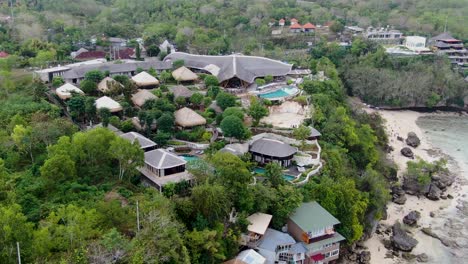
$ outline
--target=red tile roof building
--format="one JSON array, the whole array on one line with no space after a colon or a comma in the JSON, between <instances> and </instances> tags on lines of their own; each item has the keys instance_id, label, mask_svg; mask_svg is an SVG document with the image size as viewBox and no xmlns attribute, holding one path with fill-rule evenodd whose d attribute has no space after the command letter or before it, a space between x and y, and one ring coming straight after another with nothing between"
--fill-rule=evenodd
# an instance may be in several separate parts
<instances>
[{"instance_id":1,"label":"red tile roof building","mask_svg":"<svg viewBox=\"0 0 468 264\"><path fill-rule=\"evenodd\" d=\"M86 60L101 59L106 57L106 52L102 51L86 51L88 52L83 52L76 56L75 58L76 60L80 60L84 61Z\"/></svg>"}]
</instances>

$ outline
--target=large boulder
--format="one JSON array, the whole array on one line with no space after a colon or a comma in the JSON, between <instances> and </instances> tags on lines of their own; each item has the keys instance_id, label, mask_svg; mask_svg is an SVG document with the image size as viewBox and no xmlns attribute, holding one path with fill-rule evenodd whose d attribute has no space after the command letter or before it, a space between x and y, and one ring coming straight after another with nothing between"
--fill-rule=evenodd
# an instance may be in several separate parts
<instances>
[{"instance_id":1,"label":"large boulder","mask_svg":"<svg viewBox=\"0 0 468 264\"><path fill-rule=\"evenodd\" d=\"M416 211L412 211L404 217L403 220L404 223L410 226L414 226L418 223L417 222L421 217L421 216L420 212Z\"/></svg>"},{"instance_id":2,"label":"large boulder","mask_svg":"<svg viewBox=\"0 0 468 264\"><path fill-rule=\"evenodd\" d=\"M423 253L421 254L420 254L416 256L416 260L419 262L424 263L428 262L429 258L427 255L428 254Z\"/></svg>"},{"instance_id":3,"label":"large boulder","mask_svg":"<svg viewBox=\"0 0 468 264\"><path fill-rule=\"evenodd\" d=\"M434 183L438 188L442 190L446 190L447 187L452 185L454 183L455 179L455 175L452 174L448 172L439 172L439 173L432 176L432 183Z\"/></svg>"},{"instance_id":4,"label":"large boulder","mask_svg":"<svg viewBox=\"0 0 468 264\"><path fill-rule=\"evenodd\" d=\"M402 148L400 152L402 155L411 159L414 159L414 154L412 150L408 147L403 147L405 148Z\"/></svg>"},{"instance_id":5,"label":"large boulder","mask_svg":"<svg viewBox=\"0 0 468 264\"><path fill-rule=\"evenodd\" d=\"M408 145L415 148L419 146L420 144L420 140L417 135L413 132L409 132L407 136L406 143Z\"/></svg>"},{"instance_id":6,"label":"large boulder","mask_svg":"<svg viewBox=\"0 0 468 264\"><path fill-rule=\"evenodd\" d=\"M408 194L413 195L424 195L429 192L430 183L423 183L419 181L417 176L415 175L410 175L406 174L403 178L403 182L402 187L404 191Z\"/></svg>"},{"instance_id":7,"label":"large boulder","mask_svg":"<svg viewBox=\"0 0 468 264\"><path fill-rule=\"evenodd\" d=\"M370 251L362 251L359 256L359 262L363 264L368 263L370 263L371 258L371 254Z\"/></svg>"},{"instance_id":8,"label":"large boulder","mask_svg":"<svg viewBox=\"0 0 468 264\"><path fill-rule=\"evenodd\" d=\"M402 205L405 204L405 203L407 199L405 193L405 192L401 187L397 186L393 186L392 189L392 193L391 191L392 196L392 200L394 203Z\"/></svg>"},{"instance_id":9,"label":"large boulder","mask_svg":"<svg viewBox=\"0 0 468 264\"><path fill-rule=\"evenodd\" d=\"M418 241L409 235L406 231L402 229L401 225L398 221L393 227L393 234L391 238L392 243L394 247L395 248L402 251L409 252L418 244Z\"/></svg>"},{"instance_id":10,"label":"large boulder","mask_svg":"<svg viewBox=\"0 0 468 264\"><path fill-rule=\"evenodd\" d=\"M441 191L436 185L437 184L431 183L429 189L428 193L426 195L427 198L431 200L438 200L440 199Z\"/></svg>"}]
</instances>

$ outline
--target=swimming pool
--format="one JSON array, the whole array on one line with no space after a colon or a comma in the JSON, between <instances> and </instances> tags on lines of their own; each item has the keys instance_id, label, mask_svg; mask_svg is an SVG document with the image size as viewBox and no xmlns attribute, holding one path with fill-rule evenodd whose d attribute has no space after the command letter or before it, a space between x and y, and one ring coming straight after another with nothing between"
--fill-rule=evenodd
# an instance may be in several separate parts
<instances>
[{"instance_id":1,"label":"swimming pool","mask_svg":"<svg viewBox=\"0 0 468 264\"><path fill-rule=\"evenodd\" d=\"M199 158L200 157L189 155L183 154L178 156L182 157L185 161L190 162L188 161L198 160Z\"/></svg>"},{"instance_id":2,"label":"swimming pool","mask_svg":"<svg viewBox=\"0 0 468 264\"><path fill-rule=\"evenodd\" d=\"M253 173L254 172L257 174L265 174L266 170L263 168L257 167L253 169ZM287 181L291 181L295 179L296 179L296 177L292 175L284 174L283 173L283 178Z\"/></svg>"},{"instance_id":3,"label":"swimming pool","mask_svg":"<svg viewBox=\"0 0 468 264\"><path fill-rule=\"evenodd\" d=\"M262 94L259 95L260 98L268 99L279 98L288 97L294 95L298 93L298 88L297 88L293 86L287 86L272 92L269 92Z\"/></svg>"}]
</instances>

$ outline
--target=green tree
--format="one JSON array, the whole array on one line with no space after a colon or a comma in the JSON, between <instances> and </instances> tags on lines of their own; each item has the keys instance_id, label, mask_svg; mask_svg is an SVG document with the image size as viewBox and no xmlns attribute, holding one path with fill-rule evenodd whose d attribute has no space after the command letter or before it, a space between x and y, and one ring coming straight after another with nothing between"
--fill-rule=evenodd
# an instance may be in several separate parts
<instances>
[{"instance_id":1,"label":"green tree","mask_svg":"<svg viewBox=\"0 0 468 264\"><path fill-rule=\"evenodd\" d=\"M246 138L247 132L246 134L246 129L242 121L236 116L228 116L221 121L220 128L222 129L224 136L229 137L233 137L240 140Z\"/></svg>"},{"instance_id":2,"label":"green tree","mask_svg":"<svg viewBox=\"0 0 468 264\"><path fill-rule=\"evenodd\" d=\"M248 114L252 117L254 121L253 126L258 126L259 123L261 119L269 114L268 109L260 102L255 98L253 98L252 100L251 98L251 103L248 109Z\"/></svg>"},{"instance_id":3,"label":"green tree","mask_svg":"<svg viewBox=\"0 0 468 264\"><path fill-rule=\"evenodd\" d=\"M160 81L163 83L168 83L171 79L172 81L172 74L170 72L166 71L162 71L159 76Z\"/></svg>"},{"instance_id":4,"label":"green tree","mask_svg":"<svg viewBox=\"0 0 468 264\"><path fill-rule=\"evenodd\" d=\"M216 97L216 101L218 106L222 109L224 110L229 107L232 107L236 105L236 99L237 99L234 95L224 92L220 92Z\"/></svg>"},{"instance_id":5,"label":"green tree","mask_svg":"<svg viewBox=\"0 0 468 264\"><path fill-rule=\"evenodd\" d=\"M310 128L303 125L300 125L300 126L296 128L293 130L293 134L294 138L301 141L301 147L304 151L305 147L305 144L306 140L310 135L311 131Z\"/></svg>"},{"instance_id":6,"label":"green tree","mask_svg":"<svg viewBox=\"0 0 468 264\"><path fill-rule=\"evenodd\" d=\"M74 96L68 100L67 105L69 109L71 115L73 119L77 120L81 120L84 116L86 111L86 107L85 103L86 99L84 96Z\"/></svg>"},{"instance_id":7,"label":"green tree","mask_svg":"<svg viewBox=\"0 0 468 264\"><path fill-rule=\"evenodd\" d=\"M180 107L182 107L186 105L187 103L187 101L185 97L180 96L175 98L175 103Z\"/></svg>"},{"instance_id":8,"label":"green tree","mask_svg":"<svg viewBox=\"0 0 468 264\"><path fill-rule=\"evenodd\" d=\"M127 174L131 176L136 174L136 168L143 165L144 155L142 150L137 142L133 144L129 141L120 137L116 137L113 141L112 139L109 149L109 155L118 161L119 167L119 180L123 180L124 176Z\"/></svg>"},{"instance_id":9,"label":"green tree","mask_svg":"<svg viewBox=\"0 0 468 264\"><path fill-rule=\"evenodd\" d=\"M29 154L32 163L34 163L34 148L37 142L37 138L36 138L32 129L32 127L28 126L26 127L22 125L16 125L11 136L15 144L19 151Z\"/></svg>"},{"instance_id":10,"label":"green tree","mask_svg":"<svg viewBox=\"0 0 468 264\"><path fill-rule=\"evenodd\" d=\"M205 84L206 87L217 86L219 86L219 81L217 77L212 75L207 75L204 80Z\"/></svg>"},{"instance_id":11,"label":"green tree","mask_svg":"<svg viewBox=\"0 0 468 264\"><path fill-rule=\"evenodd\" d=\"M287 219L295 209L299 207L302 202L303 198L302 194L295 188L290 185L279 185L277 190L277 194L271 206L270 210L273 215L273 219L272 223L275 228L281 228L285 224Z\"/></svg>"},{"instance_id":12,"label":"green tree","mask_svg":"<svg viewBox=\"0 0 468 264\"><path fill-rule=\"evenodd\" d=\"M202 184L204 185L195 186L192 190L192 194L191 199L193 203L195 210L201 214L204 218L208 220L211 225L213 225L218 222L228 217L229 212L231 203L225 187L215 184Z\"/></svg>"},{"instance_id":13,"label":"green tree","mask_svg":"<svg viewBox=\"0 0 468 264\"><path fill-rule=\"evenodd\" d=\"M207 92L207 96L213 98L211 99L215 99L221 90L219 86L209 86Z\"/></svg>"},{"instance_id":14,"label":"green tree","mask_svg":"<svg viewBox=\"0 0 468 264\"><path fill-rule=\"evenodd\" d=\"M150 57L157 57L160 52L160 50L158 46L154 44L153 44L149 46L148 45L147 51L147 55Z\"/></svg>"},{"instance_id":15,"label":"green tree","mask_svg":"<svg viewBox=\"0 0 468 264\"><path fill-rule=\"evenodd\" d=\"M195 93L190 97L190 101L194 106L199 107L202 103L204 98L202 94L197 92Z\"/></svg>"},{"instance_id":16,"label":"green tree","mask_svg":"<svg viewBox=\"0 0 468 264\"><path fill-rule=\"evenodd\" d=\"M176 69L177 69L185 65L185 61L183 60L175 60L173 63L173 68Z\"/></svg>"},{"instance_id":17,"label":"green tree","mask_svg":"<svg viewBox=\"0 0 468 264\"><path fill-rule=\"evenodd\" d=\"M90 80L84 79L80 84L81 90L87 94L92 94L96 93L97 89L97 85L96 82Z\"/></svg>"},{"instance_id":18,"label":"green tree","mask_svg":"<svg viewBox=\"0 0 468 264\"><path fill-rule=\"evenodd\" d=\"M0 233L0 263L11 264L16 263L17 256L16 251L16 243L19 242L21 248L22 258L25 261L32 261L31 257L32 245L33 223L28 223L26 218L21 211L21 207L16 204L7 206L5 205L0 205L0 225L3 229Z\"/></svg>"},{"instance_id":19,"label":"green tree","mask_svg":"<svg viewBox=\"0 0 468 264\"><path fill-rule=\"evenodd\" d=\"M172 133L172 132L174 128L175 121L173 115L170 113L164 113L161 117L157 119L157 122L158 130L165 133Z\"/></svg>"},{"instance_id":20,"label":"green tree","mask_svg":"<svg viewBox=\"0 0 468 264\"><path fill-rule=\"evenodd\" d=\"M283 168L279 164L275 162L271 162L266 165L265 170L265 175L266 177L274 188L278 188L278 186L286 184L285 183L285 181L283 177Z\"/></svg>"},{"instance_id":21,"label":"green tree","mask_svg":"<svg viewBox=\"0 0 468 264\"><path fill-rule=\"evenodd\" d=\"M223 253L222 245L220 239L220 237L215 230L210 230L206 229L202 231L199 231L195 229L185 235L187 243L191 258L191 263L218 263L222 262L226 258Z\"/></svg>"},{"instance_id":22,"label":"green tree","mask_svg":"<svg viewBox=\"0 0 468 264\"><path fill-rule=\"evenodd\" d=\"M99 110L98 108L98 113L101 120L103 126L106 127L108 126L110 119L110 118L112 115L112 114L108 108L100 108Z\"/></svg>"},{"instance_id":23,"label":"green tree","mask_svg":"<svg viewBox=\"0 0 468 264\"><path fill-rule=\"evenodd\" d=\"M47 159L42 167L40 168L41 176L46 179L50 188L54 186L58 185L68 180L72 180L76 177L76 173L75 162L69 155L65 154L56 154Z\"/></svg>"},{"instance_id":24,"label":"green tree","mask_svg":"<svg viewBox=\"0 0 468 264\"><path fill-rule=\"evenodd\" d=\"M229 116L233 116L237 117L241 120L244 120L244 113L240 107L227 107L222 114L223 118L225 118Z\"/></svg>"},{"instance_id":25,"label":"green tree","mask_svg":"<svg viewBox=\"0 0 468 264\"><path fill-rule=\"evenodd\" d=\"M54 78L53 76L52 82L52 86L55 88L57 88L63 85L64 83L65 85L65 82L61 76L55 76Z\"/></svg>"},{"instance_id":26,"label":"green tree","mask_svg":"<svg viewBox=\"0 0 468 264\"><path fill-rule=\"evenodd\" d=\"M97 70L93 70L88 72L85 74L85 80L91 81L95 83L99 83L105 77L103 73L101 71Z\"/></svg>"}]
</instances>

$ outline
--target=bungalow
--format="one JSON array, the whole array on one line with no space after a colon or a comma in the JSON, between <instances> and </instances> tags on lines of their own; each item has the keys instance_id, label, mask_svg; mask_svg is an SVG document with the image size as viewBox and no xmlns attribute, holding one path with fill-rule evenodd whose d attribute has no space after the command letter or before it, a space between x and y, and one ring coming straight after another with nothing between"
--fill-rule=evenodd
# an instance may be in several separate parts
<instances>
[{"instance_id":1,"label":"bungalow","mask_svg":"<svg viewBox=\"0 0 468 264\"><path fill-rule=\"evenodd\" d=\"M247 228L248 233L242 235L241 240L241 245L247 246L251 248L255 248L263 237L272 219L272 215L261 213L257 213L250 215L247 219L250 223Z\"/></svg>"},{"instance_id":2,"label":"bungalow","mask_svg":"<svg viewBox=\"0 0 468 264\"><path fill-rule=\"evenodd\" d=\"M197 55L180 52L175 52L165 57L165 62L172 62L178 60L183 60L187 68L195 69L201 72L209 73L217 77L222 87L227 87L231 88L240 87L247 87L254 82L256 78L263 77L270 75L274 77L281 76L286 76L290 71L293 65L263 57L247 56L236 54L219 56L203 55Z\"/></svg>"},{"instance_id":3,"label":"bungalow","mask_svg":"<svg viewBox=\"0 0 468 264\"><path fill-rule=\"evenodd\" d=\"M117 102L111 98L106 96L103 96L95 101L96 109L98 110L102 108L106 108L110 110L111 114L112 113L118 112L123 110L122 106Z\"/></svg>"},{"instance_id":4,"label":"bungalow","mask_svg":"<svg viewBox=\"0 0 468 264\"><path fill-rule=\"evenodd\" d=\"M253 142L250 146L249 151L252 155L252 159L257 162L261 164L266 164L272 162L278 162L281 166L286 167L291 166L293 157L297 152L297 148L293 147L288 144L278 140L266 138L262 138Z\"/></svg>"},{"instance_id":5,"label":"bungalow","mask_svg":"<svg viewBox=\"0 0 468 264\"><path fill-rule=\"evenodd\" d=\"M172 86L174 87L170 87L169 90L174 96L174 98L181 97L185 97L183 98L189 99L194 93L193 91L184 86Z\"/></svg>"},{"instance_id":6,"label":"bungalow","mask_svg":"<svg viewBox=\"0 0 468 264\"><path fill-rule=\"evenodd\" d=\"M115 80L109 77L105 77L99 84L98 83L97 90L103 93L107 93L111 91L114 87L118 87L123 88L123 85Z\"/></svg>"},{"instance_id":7,"label":"bungalow","mask_svg":"<svg viewBox=\"0 0 468 264\"><path fill-rule=\"evenodd\" d=\"M310 133L310 134L308 138L310 140L316 140L320 138L322 134L316 129L314 127L310 126L309 125Z\"/></svg>"},{"instance_id":8,"label":"bungalow","mask_svg":"<svg viewBox=\"0 0 468 264\"><path fill-rule=\"evenodd\" d=\"M143 71L132 77L133 82L139 87L142 88L153 88L159 85L159 81L155 77L144 71Z\"/></svg>"},{"instance_id":9,"label":"bungalow","mask_svg":"<svg viewBox=\"0 0 468 264\"><path fill-rule=\"evenodd\" d=\"M157 96L147 90L138 90L138 92L132 95L131 99L134 105L138 107L142 107L146 102L147 101L152 100L156 100L157 98Z\"/></svg>"},{"instance_id":10,"label":"bungalow","mask_svg":"<svg viewBox=\"0 0 468 264\"><path fill-rule=\"evenodd\" d=\"M323 263L325 264L338 259L340 242L346 239L341 235L335 231L334 226L340 223L340 222L321 206L316 202L311 202L307 203L303 203L289 218L287 222L287 227L288 233L292 235L297 241L301 241L307 250L306 255L308 260L306 263L314 264Z\"/></svg>"},{"instance_id":11,"label":"bungalow","mask_svg":"<svg viewBox=\"0 0 468 264\"><path fill-rule=\"evenodd\" d=\"M298 24L298 20L296 18L292 18L290 21L290 23L291 25Z\"/></svg>"},{"instance_id":12,"label":"bungalow","mask_svg":"<svg viewBox=\"0 0 468 264\"><path fill-rule=\"evenodd\" d=\"M305 260L305 254L307 250L302 242L296 242L292 236L286 233L281 232L273 229L268 228L265 233L263 237L259 243L257 247L258 253L267 259L267 263L271 264L276 263L289 263L302 264L306 263Z\"/></svg>"},{"instance_id":13,"label":"bungalow","mask_svg":"<svg viewBox=\"0 0 468 264\"><path fill-rule=\"evenodd\" d=\"M56 93L59 98L63 100L65 100L71 98L73 93L84 95L84 93L82 90L72 84L66 83L65 84L56 89Z\"/></svg>"},{"instance_id":14,"label":"bungalow","mask_svg":"<svg viewBox=\"0 0 468 264\"><path fill-rule=\"evenodd\" d=\"M191 71L191 70L184 66L181 67L177 69L172 72L172 75L175 80L179 82L192 82L197 80L198 79L198 75L197 75Z\"/></svg>"},{"instance_id":15,"label":"bungalow","mask_svg":"<svg viewBox=\"0 0 468 264\"><path fill-rule=\"evenodd\" d=\"M178 110L174 113L176 125L185 128L189 128L197 126L204 126L206 123L206 119L190 108L185 107Z\"/></svg>"},{"instance_id":16,"label":"bungalow","mask_svg":"<svg viewBox=\"0 0 468 264\"><path fill-rule=\"evenodd\" d=\"M290 28L290 32L293 33L298 33L302 32L303 27L298 23L293 23L295 24L291 24Z\"/></svg>"},{"instance_id":17,"label":"bungalow","mask_svg":"<svg viewBox=\"0 0 468 264\"><path fill-rule=\"evenodd\" d=\"M315 25L313 25L313 24L309 22L304 25L303 26L303 31L306 32L314 32L315 28L316 29Z\"/></svg>"},{"instance_id":18,"label":"bungalow","mask_svg":"<svg viewBox=\"0 0 468 264\"><path fill-rule=\"evenodd\" d=\"M130 132L126 133L119 136L129 141L133 144L135 141L139 144L141 149L145 151L145 152L153 150L156 148L157 144L153 141L136 132Z\"/></svg>"},{"instance_id":19,"label":"bungalow","mask_svg":"<svg viewBox=\"0 0 468 264\"><path fill-rule=\"evenodd\" d=\"M176 183L181 181L186 180L190 181L192 178L191 174L187 172L185 167L187 162L182 158L163 149L158 149L150 151L144 153L144 166L138 169L145 176L144 183L148 185L156 187L160 191L162 191L164 185L171 183Z\"/></svg>"},{"instance_id":20,"label":"bungalow","mask_svg":"<svg viewBox=\"0 0 468 264\"><path fill-rule=\"evenodd\" d=\"M159 45L160 51L163 52L167 52L168 54L176 52L175 48L176 47L167 40L164 41L164 42Z\"/></svg>"},{"instance_id":21,"label":"bungalow","mask_svg":"<svg viewBox=\"0 0 468 264\"><path fill-rule=\"evenodd\" d=\"M278 24L280 25L278 26L284 26L285 24L285 19L281 18L283 19L280 19Z\"/></svg>"}]
</instances>

